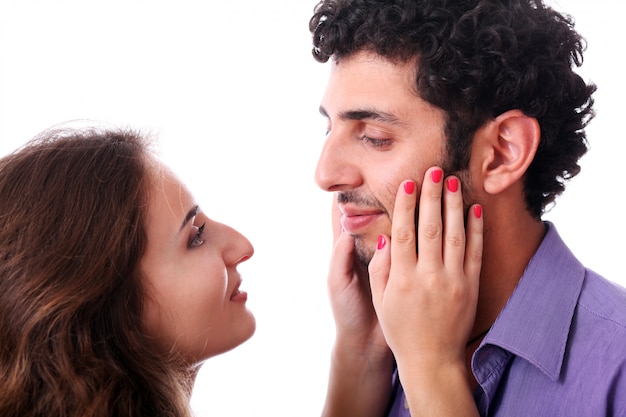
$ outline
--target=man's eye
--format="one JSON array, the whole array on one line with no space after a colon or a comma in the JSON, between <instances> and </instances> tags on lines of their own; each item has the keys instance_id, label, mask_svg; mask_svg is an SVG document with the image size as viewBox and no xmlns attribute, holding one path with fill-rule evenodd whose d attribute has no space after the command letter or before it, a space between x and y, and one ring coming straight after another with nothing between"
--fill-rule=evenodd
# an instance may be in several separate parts
<instances>
[{"instance_id":1,"label":"man's eye","mask_svg":"<svg viewBox=\"0 0 626 417\"><path fill-rule=\"evenodd\" d=\"M388 145L390 141L389 139L377 139L366 136L361 137L361 142L368 143L374 147L382 147Z\"/></svg>"}]
</instances>

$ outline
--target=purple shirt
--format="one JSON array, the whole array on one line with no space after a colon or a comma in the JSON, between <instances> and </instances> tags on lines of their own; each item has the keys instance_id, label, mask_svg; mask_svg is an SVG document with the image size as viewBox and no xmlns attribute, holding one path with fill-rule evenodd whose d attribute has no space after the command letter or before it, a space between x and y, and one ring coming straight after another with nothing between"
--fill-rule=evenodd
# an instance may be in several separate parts
<instances>
[{"instance_id":1,"label":"purple shirt","mask_svg":"<svg viewBox=\"0 0 626 417\"><path fill-rule=\"evenodd\" d=\"M547 234L508 301L472 358L472 371L480 384L473 395L481 416L520 416L579 417L588 416L626 417L626 290L585 268L566 247L552 224L546 222ZM406 417L410 415L405 406L405 397L397 378L394 377L394 396L388 417Z\"/></svg>"}]
</instances>

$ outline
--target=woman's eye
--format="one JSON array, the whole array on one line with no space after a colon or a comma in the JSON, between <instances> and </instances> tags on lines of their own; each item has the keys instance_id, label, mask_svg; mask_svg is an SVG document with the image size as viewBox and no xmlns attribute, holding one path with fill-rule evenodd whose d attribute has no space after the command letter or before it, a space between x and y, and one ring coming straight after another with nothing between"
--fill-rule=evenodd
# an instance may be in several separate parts
<instances>
[{"instance_id":1,"label":"woman's eye","mask_svg":"<svg viewBox=\"0 0 626 417\"><path fill-rule=\"evenodd\" d=\"M388 139L377 139L366 136L363 136L361 139L362 142L367 143L374 147L383 147L389 144L390 140Z\"/></svg>"},{"instance_id":2,"label":"woman's eye","mask_svg":"<svg viewBox=\"0 0 626 417\"><path fill-rule=\"evenodd\" d=\"M204 242L203 235L205 226L204 222L201 226L199 226L194 236L190 242L189 246L192 247L196 247L202 245Z\"/></svg>"}]
</instances>

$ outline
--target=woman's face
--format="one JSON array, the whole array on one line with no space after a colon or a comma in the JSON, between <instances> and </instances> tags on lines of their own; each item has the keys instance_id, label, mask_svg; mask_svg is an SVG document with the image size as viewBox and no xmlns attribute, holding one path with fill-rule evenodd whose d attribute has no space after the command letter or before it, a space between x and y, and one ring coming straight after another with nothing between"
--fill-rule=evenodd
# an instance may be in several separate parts
<instances>
[{"instance_id":1,"label":"woman's face","mask_svg":"<svg viewBox=\"0 0 626 417\"><path fill-rule=\"evenodd\" d=\"M192 363L197 363L212 356L228 351L251 337L255 330L255 318L246 307L247 293L240 291L241 277L236 268L241 263L253 255L253 248L246 238L229 227L209 219L198 207L189 191L162 163L158 162L155 168L155 185L152 191L147 212L146 227L148 244L140 265L147 295L144 313L144 329L166 350L173 350L182 354Z\"/></svg>"}]
</instances>

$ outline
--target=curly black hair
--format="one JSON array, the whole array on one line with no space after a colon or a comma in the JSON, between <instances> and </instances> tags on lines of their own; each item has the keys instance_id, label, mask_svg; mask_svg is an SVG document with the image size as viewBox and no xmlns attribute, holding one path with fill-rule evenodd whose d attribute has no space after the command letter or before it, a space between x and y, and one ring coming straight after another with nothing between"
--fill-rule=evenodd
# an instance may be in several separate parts
<instances>
[{"instance_id":1,"label":"curly black hair","mask_svg":"<svg viewBox=\"0 0 626 417\"><path fill-rule=\"evenodd\" d=\"M574 29L573 19L546 6L538 0L323 0L315 8L308 26L313 36L313 55L317 61L339 60L361 50L374 52L393 62L408 62L416 57L416 90L421 97L446 113L447 146L453 170L466 169L469 162L471 142L477 129L488 121L509 110L516 109L538 120L541 130L540 146L524 178L527 209L534 216L539 218L565 187L565 182L580 172L579 160L588 150L585 128L594 115L592 94L597 90L593 83L587 83L573 70L582 64L586 42Z\"/></svg>"}]
</instances>

